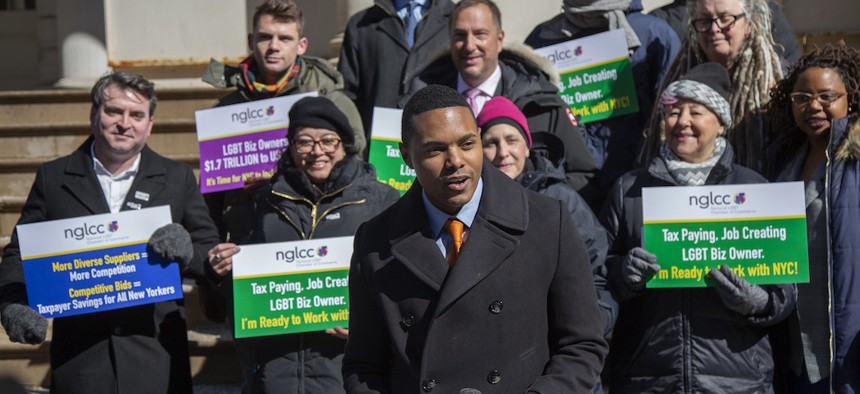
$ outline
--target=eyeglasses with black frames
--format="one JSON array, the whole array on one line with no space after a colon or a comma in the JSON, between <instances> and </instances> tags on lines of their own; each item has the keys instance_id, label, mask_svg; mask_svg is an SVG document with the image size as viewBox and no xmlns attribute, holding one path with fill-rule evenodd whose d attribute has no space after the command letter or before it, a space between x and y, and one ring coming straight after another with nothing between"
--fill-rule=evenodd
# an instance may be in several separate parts
<instances>
[{"instance_id":1,"label":"eyeglasses with black frames","mask_svg":"<svg viewBox=\"0 0 860 394\"><path fill-rule=\"evenodd\" d=\"M800 92L794 92L789 94L793 104L798 107L806 107L811 104L812 100L816 100L823 108L827 108L835 102L847 94L848 93L832 92L826 92L815 94Z\"/></svg>"},{"instance_id":2,"label":"eyeglasses with black frames","mask_svg":"<svg viewBox=\"0 0 860 394\"><path fill-rule=\"evenodd\" d=\"M729 14L718 16L714 18L693 19L692 24L697 32L702 33L709 31L714 23L716 23L717 27L722 30L730 29L736 23L738 19L745 17L745 13L741 13L736 15L731 15Z\"/></svg>"},{"instance_id":3,"label":"eyeglasses with black frames","mask_svg":"<svg viewBox=\"0 0 860 394\"><path fill-rule=\"evenodd\" d=\"M315 145L319 144L321 150L325 153L332 153L337 149L342 139L335 137L326 137L318 140L307 138L297 138L292 142L295 148L298 153L309 153L313 151Z\"/></svg>"}]
</instances>

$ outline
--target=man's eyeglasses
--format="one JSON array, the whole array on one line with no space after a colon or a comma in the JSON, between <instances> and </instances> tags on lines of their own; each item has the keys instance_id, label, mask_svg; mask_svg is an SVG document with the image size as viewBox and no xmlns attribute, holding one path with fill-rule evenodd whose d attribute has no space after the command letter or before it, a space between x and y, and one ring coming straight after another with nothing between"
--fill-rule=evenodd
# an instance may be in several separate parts
<instances>
[{"instance_id":1,"label":"man's eyeglasses","mask_svg":"<svg viewBox=\"0 0 860 394\"><path fill-rule=\"evenodd\" d=\"M696 31L702 33L709 31L711 28L712 24L716 23L717 27L722 30L729 29L736 23L738 19L745 17L745 13L734 15L723 15L713 18L694 19L692 23Z\"/></svg>"},{"instance_id":2,"label":"man's eyeglasses","mask_svg":"<svg viewBox=\"0 0 860 394\"><path fill-rule=\"evenodd\" d=\"M805 107L811 104L813 99L817 101L823 108L827 108L836 101L840 99L848 93L830 92L826 92L818 94L813 94L802 92L794 92L789 94L793 104L798 107Z\"/></svg>"},{"instance_id":3,"label":"man's eyeglasses","mask_svg":"<svg viewBox=\"0 0 860 394\"><path fill-rule=\"evenodd\" d=\"M293 145L298 153L309 153L313 150L315 145L319 144L321 150L325 153L332 153L337 149L341 141L341 138L331 137L328 137L317 140L307 138L298 138L293 141Z\"/></svg>"}]
</instances>

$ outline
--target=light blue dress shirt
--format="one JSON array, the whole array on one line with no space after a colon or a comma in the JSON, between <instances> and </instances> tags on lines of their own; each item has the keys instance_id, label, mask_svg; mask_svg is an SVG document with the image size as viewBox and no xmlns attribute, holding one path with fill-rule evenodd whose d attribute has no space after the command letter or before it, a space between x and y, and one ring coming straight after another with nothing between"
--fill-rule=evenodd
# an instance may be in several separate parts
<instances>
[{"instance_id":1,"label":"light blue dress shirt","mask_svg":"<svg viewBox=\"0 0 860 394\"><path fill-rule=\"evenodd\" d=\"M417 19L415 20L420 20L428 8L427 4L428 0L412 0L416 6L413 9L413 16ZM395 0L394 2L397 15L403 20L405 21L407 16L408 6L411 0Z\"/></svg>"},{"instance_id":2,"label":"light blue dress shirt","mask_svg":"<svg viewBox=\"0 0 860 394\"><path fill-rule=\"evenodd\" d=\"M428 221L431 232L434 236L437 244L443 257L447 256L447 251L452 242L452 238L450 234L443 229L444 224L451 216L434 206L427 197L426 192L422 190L422 198L428 217ZM476 189L471 199L460 210L455 217L465 224L466 229L471 228L478 210L483 190L483 180L479 178Z\"/></svg>"}]
</instances>

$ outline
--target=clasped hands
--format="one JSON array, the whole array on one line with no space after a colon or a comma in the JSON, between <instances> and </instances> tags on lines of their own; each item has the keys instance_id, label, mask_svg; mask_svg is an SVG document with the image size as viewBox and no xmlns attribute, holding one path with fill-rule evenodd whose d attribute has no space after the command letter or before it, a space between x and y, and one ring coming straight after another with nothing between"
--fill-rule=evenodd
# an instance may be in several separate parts
<instances>
[{"instance_id":1,"label":"clasped hands","mask_svg":"<svg viewBox=\"0 0 860 394\"><path fill-rule=\"evenodd\" d=\"M715 283L714 288L722 301L725 307L742 315L753 315L761 313L768 309L769 301L769 294L760 286L751 284L746 280L740 277L726 265L722 265L717 268L709 270L708 274ZM639 247L630 250L621 263L622 277L625 285L631 292L640 293L645 289L646 282L660 271L661 267L656 262L656 256Z\"/></svg>"}]
</instances>

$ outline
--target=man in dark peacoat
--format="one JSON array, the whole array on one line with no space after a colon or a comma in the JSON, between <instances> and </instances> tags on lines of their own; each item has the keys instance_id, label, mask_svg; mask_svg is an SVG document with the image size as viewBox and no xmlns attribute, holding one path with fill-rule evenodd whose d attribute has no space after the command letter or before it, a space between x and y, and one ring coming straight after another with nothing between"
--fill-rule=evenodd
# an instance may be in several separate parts
<instances>
[{"instance_id":1,"label":"man in dark peacoat","mask_svg":"<svg viewBox=\"0 0 860 394\"><path fill-rule=\"evenodd\" d=\"M184 310L181 299L115 310L54 319L50 352L52 393L192 393L191 376ZM218 240L218 235L198 188L196 177L190 167L163 157L142 144L138 169L120 210L127 210L169 205L173 222L179 224L190 234L194 255L183 268L182 275L194 277L203 277L207 252ZM69 155L44 164L39 169L18 223L22 224L108 213L112 212L94 170L93 145L95 138L91 137ZM26 304L27 300L17 232L13 232L10 244L6 247L0 267L0 299L4 312L9 304Z\"/></svg>"},{"instance_id":2,"label":"man in dark peacoat","mask_svg":"<svg viewBox=\"0 0 860 394\"><path fill-rule=\"evenodd\" d=\"M414 44L410 48L406 38L405 23L398 14L397 5L401 2L393 0L375 0L372 6L353 15L345 28L337 70L343 75L345 93L355 102L362 119L368 143L370 141L373 111L374 107L397 107L400 99L406 93L415 74L440 53L446 53L449 44L447 35L448 21L453 5L451 0L427 0L424 5L425 12L417 26L414 35Z\"/></svg>"},{"instance_id":3,"label":"man in dark peacoat","mask_svg":"<svg viewBox=\"0 0 860 394\"><path fill-rule=\"evenodd\" d=\"M524 189L489 164L482 164L480 137L468 104L455 90L434 85L416 93L404 109L402 154L405 162L416 170L417 182L397 203L361 227L356 236L350 275L350 334L343 363L344 381L347 392L471 392L589 392L597 380L607 351L586 249L563 203ZM473 197L479 198L475 218L465 232L465 242L450 269L440 248L441 235L432 233L427 204L458 218ZM447 103L422 105L432 95L452 97Z\"/></svg>"}]
</instances>

